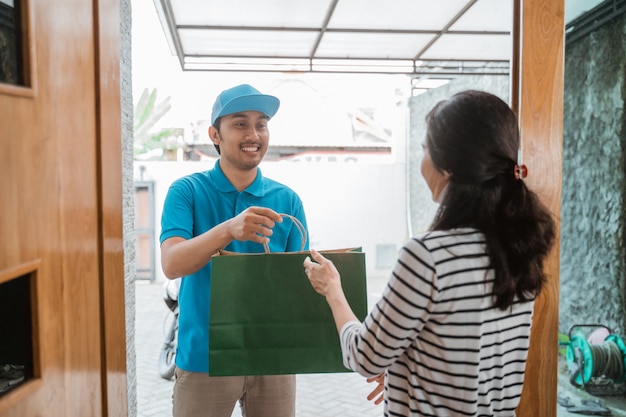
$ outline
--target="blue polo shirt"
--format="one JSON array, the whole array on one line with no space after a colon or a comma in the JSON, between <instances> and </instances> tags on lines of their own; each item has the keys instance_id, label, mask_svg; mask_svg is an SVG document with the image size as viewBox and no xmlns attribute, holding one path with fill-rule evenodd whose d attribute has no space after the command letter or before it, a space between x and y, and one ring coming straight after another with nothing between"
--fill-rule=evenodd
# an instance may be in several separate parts
<instances>
[{"instance_id":1,"label":"blue polo shirt","mask_svg":"<svg viewBox=\"0 0 626 417\"><path fill-rule=\"evenodd\" d=\"M203 233L223 222L234 217L249 207L254 206L268 207L277 212L295 216L306 227L306 219L302 203L298 195L290 188L273 180L263 177L260 168L254 181L248 188L240 192L230 183L221 170L218 160L211 170L188 175L177 180L171 185L165 199L162 215L160 242L174 236L190 239ZM179 328L176 364L179 368L193 372L208 372L208 334L210 303L211 265L210 262L197 272L182 279L179 295ZM282 223L277 223L270 238L269 247L271 252L293 252L302 250L302 236L291 220L285 219ZM249 241L232 241L225 250L244 253L257 253L264 252L263 245ZM308 236L304 249L308 249Z\"/></svg>"}]
</instances>

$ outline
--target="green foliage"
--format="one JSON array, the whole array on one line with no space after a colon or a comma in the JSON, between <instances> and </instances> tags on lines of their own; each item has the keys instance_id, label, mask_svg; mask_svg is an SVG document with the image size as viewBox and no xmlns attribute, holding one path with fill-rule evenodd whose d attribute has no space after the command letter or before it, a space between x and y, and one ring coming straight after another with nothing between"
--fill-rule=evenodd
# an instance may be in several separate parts
<instances>
[{"instance_id":1,"label":"green foliage","mask_svg":"<svg viewBox=\"0 0 626 417\"><path fill-rule=\"evenodd\" d=\"M165 143L165 139L174 134L175 129L164 129L158 132L152 131L155 125L171 108L170 97L157 104L157 89L153 88L150 92L146 87L142 93L134 108L134 155L136 156L158 148L163 148Z\"/></svg>"}]
</instances>

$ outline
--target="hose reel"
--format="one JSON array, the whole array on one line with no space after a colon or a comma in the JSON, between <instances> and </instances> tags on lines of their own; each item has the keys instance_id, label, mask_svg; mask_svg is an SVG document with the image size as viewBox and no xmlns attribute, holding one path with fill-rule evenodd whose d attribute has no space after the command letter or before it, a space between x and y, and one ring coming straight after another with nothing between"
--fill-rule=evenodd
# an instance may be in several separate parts
<instances>
[{"instance_id":1,"label":"hose reel","mask_svg":"<svg viewBox=\"0 0 626 417\"><path fill-rule=\"evenodd\" d=\"M566 358L569 374L570 383L576 387L581 388L593 395L603 396L612 395L623 395L626 391L626 343L617 335L612 333L608 327L601 325L595 325L583 324L570 327L569 337L570 339L567 345ZM582 328L595 328L595 331L584 332ZM598 340L597 335L606 336L602 340Z\"/></svg>"}]
</instances>

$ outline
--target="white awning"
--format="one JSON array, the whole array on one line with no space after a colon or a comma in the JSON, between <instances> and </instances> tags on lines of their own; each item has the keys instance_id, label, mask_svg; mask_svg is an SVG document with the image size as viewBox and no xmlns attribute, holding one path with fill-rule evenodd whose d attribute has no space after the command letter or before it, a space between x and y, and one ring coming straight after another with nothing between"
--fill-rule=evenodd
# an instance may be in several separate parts
<instances>
[{"instance_id":1,"label":"white awning","mask_svg":"<svg viewBox=\"0 0 626 417\"><path fill-rule=\"evenodd\" d=\"M433 78L465 74L508 74L512 48L513 0L205 0L154 0L171 49L178 57L184 71L233 71L377 73L429 75ZM566 0L566 17L568 21L599 4L603 0Z\"/></svg>"}]
</instances>

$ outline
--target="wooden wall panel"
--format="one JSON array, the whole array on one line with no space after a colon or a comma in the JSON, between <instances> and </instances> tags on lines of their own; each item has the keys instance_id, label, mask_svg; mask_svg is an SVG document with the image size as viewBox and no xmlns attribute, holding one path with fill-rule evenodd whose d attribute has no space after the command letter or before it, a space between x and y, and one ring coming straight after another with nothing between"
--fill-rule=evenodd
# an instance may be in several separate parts
<instances>
[{"instance_id":1,"label":"wooden wall panel","mask_svg":"<svg viewBox=\"0 0 626 417\"><path fill-rule=\"evenodd\" d=\"M0 272L39 260L35 300L38 311L37 323L39 340L37 364L37 380L23 385L0 398L0 417L33 416L102 416L101 320L99 205L97 107L93 3L80 0L28 0L31 13L34 87L26 94L8 94L0 87L0 142L3 148L0 167L0 229L3 237L0 241Z\"/></svg>"},{"instance_id":2,"label":"wooden wall panel","mask_svg":"<svg viewBox=\"0 0 626 417\"><path fill-rule=\"evenodd\" d=\"M564 42L564 0L521 0L521 25L520 106L519 111L522 140L523 161L530 172L525 180L532 189L538 192L544 202L553 213L557 223L557 237L555 246L545 266L549 279L546 287L536 302L529 356L522 400L518 409L518 417L555 416L556 412L558 357L559 254L559 244L562 161Z\"/></svg>"}]
</instances>

